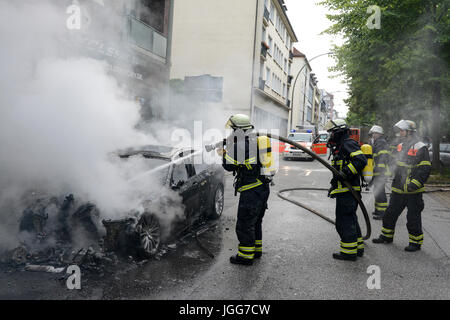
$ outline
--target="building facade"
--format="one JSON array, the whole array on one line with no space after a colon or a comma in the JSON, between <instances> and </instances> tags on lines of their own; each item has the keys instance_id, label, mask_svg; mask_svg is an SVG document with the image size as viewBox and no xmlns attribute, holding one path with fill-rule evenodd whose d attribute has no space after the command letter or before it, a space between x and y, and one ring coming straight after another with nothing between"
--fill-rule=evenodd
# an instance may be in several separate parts
<instances>
[{"instance_id":1,"label":"building facade","mask_svg":"<svg viewBox=\"0 0 450 320\"><path fill-rule=\"evenodd\" d=\"M139 102L142 108L142 117L144 121L163 117L168 104L172 23L173 0L118 0L114 1L82 0L75 1L66 0L56 2L67 15L67 22L68 34L61 50L62 54L66 56L85 56L107 62L109 73L116 78L119 84L126 88L129 98Z\"/></svg>"},{"instance_id":2,"label":"building facade","mask_svg":"<svg viewBox=\"0 0 450 320\"><path fill-rule=\"evenodd\" d=\"M191 0L187 1L175 0L174 7L174 17L171 79L182 81L198 79L199 83L195 87L201 90L201 83L216 83L222 86L213 88L220 100L209 103L211 108L223 110L229 114L242 113L250 115L255 125L261 129L279 129L282 134L287 133L290 104L289 94L291 77L290 73L292 61L291 48L297 39L286 13L287 8L282 0ZM222 80L205 81L207 77Z\"/></svg>"}]
</instances>

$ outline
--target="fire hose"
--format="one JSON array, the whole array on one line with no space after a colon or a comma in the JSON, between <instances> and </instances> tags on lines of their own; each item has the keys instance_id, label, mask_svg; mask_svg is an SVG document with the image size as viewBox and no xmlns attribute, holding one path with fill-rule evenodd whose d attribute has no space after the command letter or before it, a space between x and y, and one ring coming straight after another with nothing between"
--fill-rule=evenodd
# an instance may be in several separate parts
<instances>
[{"instance_id":1,"label":"fire hose","mask_svg":"<svg viewBox=\"0 0 450 320\"><path fill-rule=\"evenodd\" d=\"M339 171L333 167L326 161L311 151L300 144L283 137L274 134L263 132L256 132L256 136L266 136L273 139L289 144L301 150L320 162L324 166L334 174L334 175L339 176ZM366 235L362 238L365 240L369 239L371 234L371 225L369 216L366 208L363 202L360 194L354 190L351 184L347 180L342 180L342 183L346 186L361 208L364 218L366 225ZM285 197L280 194L287 191L302 190L323 190L325 189L311 188L293 188L289 189L281 190L277 195L284 200L288 201L301 207L329 222L335 225L335 221L325 216L313 209L297 201ZM217 148L223 147L226 141L221 141L213 145L205 146L205 149L209 152Z\"/></svg>"}]
</instances>

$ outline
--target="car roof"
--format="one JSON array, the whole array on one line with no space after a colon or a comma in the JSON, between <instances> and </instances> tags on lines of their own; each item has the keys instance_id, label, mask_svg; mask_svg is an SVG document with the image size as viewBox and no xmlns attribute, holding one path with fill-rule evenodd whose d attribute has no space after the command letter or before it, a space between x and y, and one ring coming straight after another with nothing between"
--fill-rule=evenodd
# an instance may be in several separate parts
<instances>
[{"instance_id":1,"label":"car roof","mask_svg":"<svg viewBox=\"0 0 450 320\"><path fill-rule=\"evenodd\" d=\"M167 146L155 145L148 145L146 146L132 147L121 150L118 153L120 157L128 157L136 155L143 155L144 157L157 158L169 161L179 157L188 156L184 154L187 152L191 153L195 151L191 148L180 148Z\"/></svg>"}]
</instances>

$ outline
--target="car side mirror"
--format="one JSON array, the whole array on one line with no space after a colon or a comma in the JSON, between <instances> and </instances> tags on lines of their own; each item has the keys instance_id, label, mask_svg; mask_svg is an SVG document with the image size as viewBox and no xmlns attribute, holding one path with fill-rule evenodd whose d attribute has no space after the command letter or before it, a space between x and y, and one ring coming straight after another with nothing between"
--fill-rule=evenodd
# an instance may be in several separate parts
<instances>
[{"instance_id":1,"label":"car side mirror","mask_svg":"<svg viewBox=\"0 0 450 320\"><path fill-rule=\"evenodd\" d=\"M172 183L172 189L180 189L185 183L185 181L181 180L180 180L176 183Z\"/></svg>"}]
</instances>

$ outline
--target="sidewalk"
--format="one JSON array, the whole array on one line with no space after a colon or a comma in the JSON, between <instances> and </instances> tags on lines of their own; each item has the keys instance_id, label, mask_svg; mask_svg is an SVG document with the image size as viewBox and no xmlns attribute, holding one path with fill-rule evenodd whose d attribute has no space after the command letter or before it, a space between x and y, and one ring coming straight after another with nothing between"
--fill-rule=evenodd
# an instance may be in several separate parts
<instances>
[{"instance_id":1,"label":"sidewalk","mask_svg":"<svg viewBox=\"0 0 450 320\"><path fill-rule=\"evenodd\" d=\"M425 194L424 195L425 208L422 214L423 228L435 242L438 247L443 251L448 258L450 258L450 192L438 192Z\"/></svg>"}]
</instances>

